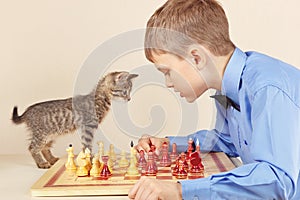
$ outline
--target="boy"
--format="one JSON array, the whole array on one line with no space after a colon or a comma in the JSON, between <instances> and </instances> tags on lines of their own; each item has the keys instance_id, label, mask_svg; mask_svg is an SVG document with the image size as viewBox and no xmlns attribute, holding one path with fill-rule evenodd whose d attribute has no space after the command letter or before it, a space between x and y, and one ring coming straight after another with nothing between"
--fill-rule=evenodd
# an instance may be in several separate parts
<instances>
[{"instance_id":1,"label":"boy","mask_svg":"<svg viewBox=\"0 0 300 200\"><path fill-rule=\"evenodd\" d=\"M138 200L153 199L260 199L300 199L300 183L299 179L300 159L300 71L294 67L275 59L256 52L243 52L232 43L229 37L227 19L223 9L215 0L169 0L152 15L148 22L145 40L145 55L165 75L167 87L172 88L189 102L196 100L202 93L211 88L216 89L218 94L227 95L227 104L225 96L218 96L223 102L216 102L217 110L217 119L215 129L208 131L200 131L186 137L176 137L158 138L147 136L141 138L136 148L148 151L150 142L159 148L163 142L176 143L182 152L186 149L188 138L199 139L202 151L223 151L232 156L240 156L244 165L228 172L194 180L185 180L178 183L168 183L146 178L142 178L129 192L129 198Z\"/></svg>"}]
</instances>

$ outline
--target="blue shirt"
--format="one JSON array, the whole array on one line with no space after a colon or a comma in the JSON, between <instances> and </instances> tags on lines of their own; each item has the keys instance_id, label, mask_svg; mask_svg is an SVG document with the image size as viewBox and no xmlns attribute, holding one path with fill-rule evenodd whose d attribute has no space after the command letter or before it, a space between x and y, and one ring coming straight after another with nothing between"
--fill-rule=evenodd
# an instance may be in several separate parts
<instances>
[{"instance_id":1,"label":"blue shirt","mask_svg":"<svg viewBox=\"0 0 300 200\"><path fill-rule=\"evenodd\" d=\"M177 143L179 152L186 149L188 138L199 139L202 151L222 151L232 156L240 156L244 165L227 172L200 179L181 181L183 196L185 200L196 199L224 199L277 199L300 199L300 74L300 70L281 61L256 52L243 52L236 48L226 68L222 82L222 93L225 94L240 106L240 112L231 107L226 109L217 102L217 117L215 129L199 131L185 137L169 137L171 143Z\"/></svg>"}]
</instances>

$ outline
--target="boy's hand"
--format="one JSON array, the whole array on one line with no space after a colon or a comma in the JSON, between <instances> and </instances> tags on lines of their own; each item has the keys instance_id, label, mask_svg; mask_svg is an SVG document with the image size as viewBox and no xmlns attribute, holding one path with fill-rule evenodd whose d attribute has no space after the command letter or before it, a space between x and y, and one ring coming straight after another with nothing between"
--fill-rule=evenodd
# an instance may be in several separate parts
<instances>
[{"instance_id":1,"label":"boy's hand","mask_svg":"<svg viewBox=\"0 0 300 200\"><path fill-rule=\"evenodd\" d=\"M144 199L151 200L182 200L182 193L181 184L167 181L162 181L145 177L143 176L134 186L129 192L128 197L132 200L146 200Z\"/></svg>"},{"instance_id":2,"label":"boy's hand","mask_svg":"<svg viewBox=\"0 0 300 200\"><path fill-rule=\"evenodd\" d=\"M161 148L163 143L166 141L169 146L169 139L167 138L160 138L147 135L143 135L139 140L138 143L135 147L138 151L143 150L146 152L149 152L151 144L155 146L157 151L159 151ZM155 152L158 153L160 152Z\"/></svg>"}]
</instances>

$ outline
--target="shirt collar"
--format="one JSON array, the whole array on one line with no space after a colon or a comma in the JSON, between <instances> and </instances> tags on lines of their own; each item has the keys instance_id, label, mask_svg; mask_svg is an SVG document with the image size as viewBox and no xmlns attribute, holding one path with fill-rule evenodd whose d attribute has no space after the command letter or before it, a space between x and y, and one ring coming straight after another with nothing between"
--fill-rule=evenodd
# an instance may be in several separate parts
<instances>
[{"instance_id":1,"label":"shirt collar","mask_svg":"<svg viewBox=\"0 0 300 200\"><path fill-rule=\"evenodd\" d=\"M226 67L223 78L222 83L222 90L221 88L222 93L228 97L233 101L238 104L239 104L238 97L238 93L240 85L240 81L247 57L245 53L238 48L236 48L233 53Z\"/></svg>"}]
</instances>

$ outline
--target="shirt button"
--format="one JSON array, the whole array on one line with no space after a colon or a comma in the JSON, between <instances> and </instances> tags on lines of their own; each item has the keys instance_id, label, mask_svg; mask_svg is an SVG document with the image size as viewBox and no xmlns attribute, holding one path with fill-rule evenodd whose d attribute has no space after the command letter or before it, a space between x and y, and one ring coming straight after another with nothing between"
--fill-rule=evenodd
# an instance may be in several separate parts
<instances>
[{"instance_id":1,"label":"shirt button","mask_svg":"<svg viewBox=\"0 0 300 200\"><path fill-rule=\"evenodd\" d=\"M199 198L196 194L193 198L193 200L199 200Z\"/></svg>"}]
</instances>

